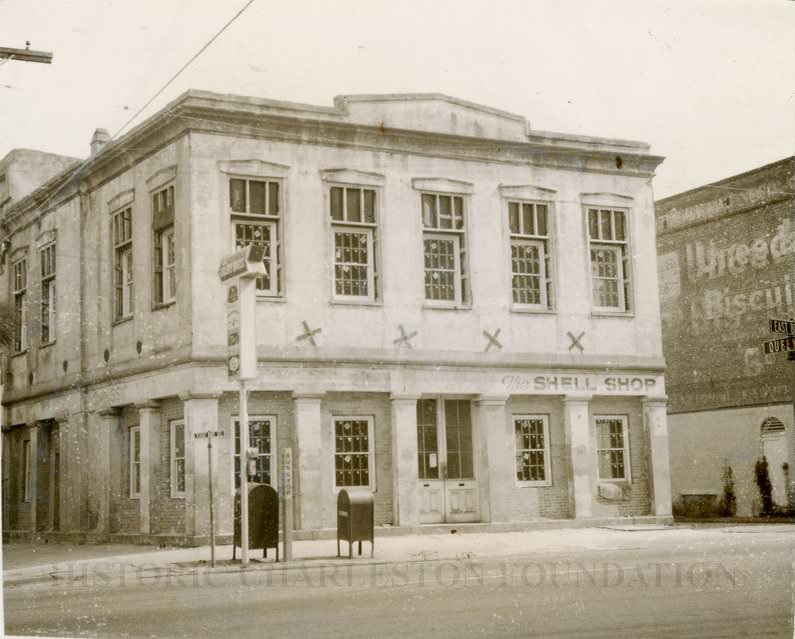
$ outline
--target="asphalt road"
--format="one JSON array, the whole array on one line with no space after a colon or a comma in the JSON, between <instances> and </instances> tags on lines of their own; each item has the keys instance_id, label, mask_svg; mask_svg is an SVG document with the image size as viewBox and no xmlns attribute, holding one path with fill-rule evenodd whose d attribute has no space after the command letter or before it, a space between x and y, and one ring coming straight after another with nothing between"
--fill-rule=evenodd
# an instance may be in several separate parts
<instances>
[{"instance_id":1,"label":"asphalt road","mask_svg":"<svg viewBox=\"0 0 795 639\"><path fill-rule=\"evenodd\" d=\"M677 637L793 637L793 553L795 542L788 537L739 533L724 543L678 547L674 538L668 548L599 551L492 559L418 562L344 567L330 562L318 562L317 566L283 571L251 570L243 574L159 569L118 574L100 570L47 583L5 588L6 633L74 637L346 637L573 637Z\"/></svg>"}]
</instances>

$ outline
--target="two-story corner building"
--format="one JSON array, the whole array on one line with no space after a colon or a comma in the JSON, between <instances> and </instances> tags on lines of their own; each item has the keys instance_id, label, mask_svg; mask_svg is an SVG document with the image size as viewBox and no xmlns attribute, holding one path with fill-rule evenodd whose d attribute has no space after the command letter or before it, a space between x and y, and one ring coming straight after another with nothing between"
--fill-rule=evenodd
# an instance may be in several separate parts
<instances>
[{"instance_id":1,"label":"two-story corner building","mask_svg":"<svg viewBox=\"0 0 795 639\"><path fill-rule=\"evenodd\" d=\"M11 209L5 219L10 244L4 294L23 310L17 349L9 364L4 443L11 461L5 495L11 505L6 530L75 533L98 539L124 535L198 543L208 538L209 522L206 442L193 434L219 429L214 471L220 534L232 532L232 499L240 470L237 383L227 378L225 288L217 275L220 261L237 247L253 243L264 247L266 273L256 283L257 379L249 383L250 444L260 451L253 480L280 486L280 450L293 450L296 527L310 535L335 525L336 494L341 487L367 487L374 492L377 524L405 527L444 522L531 522L535 520L670 516L666 408L655 262L654 206L650 182L659 161L642 143L533 131L523 117L439 95L344 96L328 108L191 91L91 158L78 173L62 175Z\"/></svg>"},{"instance_id":2,"label":"two-story corner building","mask_svg":"<svg viewBox=\"0 0 795 639\"><path fill-rule=\"evenodd\" d=\"M657 201L658 263L661 299L664 352L669 365L668 379L671 468L673 494L686 510L691 502L720 500L728 468L732 470L738 515L760 514L761 498L755 475L756 461L766 457L774 502L780 509L795 506L795 432L793 428L793 364L784 352L764 353L764 343L786 335L770 331L769 320L793 318L795 286L795 158L791 157Z\"/></svg>"}]
</instances>

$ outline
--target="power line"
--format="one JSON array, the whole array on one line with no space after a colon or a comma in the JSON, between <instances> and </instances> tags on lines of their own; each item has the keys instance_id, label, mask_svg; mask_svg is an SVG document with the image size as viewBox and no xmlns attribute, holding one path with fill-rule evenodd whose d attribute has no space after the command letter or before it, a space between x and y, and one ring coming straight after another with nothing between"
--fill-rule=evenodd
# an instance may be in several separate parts
<instances>
[{"instance_id":1,"label":"power line","mask_svg":"<svg viewBox=\"0 0 795 639\"><path fill-rule=\"evenodd\" d=\"M224 24L218 32L214 35L154 94L154 95L127 120L113 136L115 138L122 131L143 111L178 77L184 72L187 67L201 55L228 27L242 15L255 0L250 0L225 24Z\"/></svg>"}]
</instances>

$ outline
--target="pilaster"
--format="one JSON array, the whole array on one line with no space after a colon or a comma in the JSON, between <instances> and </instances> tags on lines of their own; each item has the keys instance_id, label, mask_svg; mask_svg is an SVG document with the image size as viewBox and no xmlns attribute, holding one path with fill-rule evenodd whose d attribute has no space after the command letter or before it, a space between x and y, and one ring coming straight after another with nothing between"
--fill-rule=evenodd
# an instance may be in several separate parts
<instances>
[{"instance_id":1,"label":"pilaster","mask_svg":"<svg viewBox=\"0 0 795 639\"><path fill-rule=\"evenodd\" d=\"M392 447L393 491L393 521L395 526L416 526L419 522L417 419L417 405L418 395L404 395L392 394L390 398Z\"/></svg>"},{"instance_id":2,"label":"pilaster","mask_svg":"<svg viewBox=\"0 0 795 639\"><path fill-rule=\"evenodd\" d=\"M512 455L513 436L510 431L506 413L507 396L491 396L481 395L475 401L475 416L478 468L478 479L480 498L480 512L483 520L493 522L510 520L510 498L509 491L514 485L512 473L513 464Z\"/></svg>"},{"instance_id":3,"label":"pilaster","mask_svg":"<svg viewBox=\"0 0 795 639\"><path fill-rule=\"evenodd\" d=\"M151 517L152 507L156 499L157 479L159 468L159 443L161 412L159 403L153 401L135 405L139 413L139 420L141 451L139 512L140 530L141 534L151 534Z\"/></svg>"},{"instance_id":4,"label":"pilaster","mask_svg":"<svg viewBox=\"0 0 795 639\"><path fill-rule=\"evenodd\" d=\"M642 400L643 408L644 422L648 440L650 453L650 475L651 512L657 516L672 516L672 506L667 418L667 397L646 397Z\"/></svg>"},{"instance_id":5,"label":"pilaster","mask_svg":"<svg viewBox=\"0 0 795 639\"><path fill-rule=\"evenodd\" d=\"M594 476L596 459L590 429L589 406L591 395L567 395L564 399L564 420L567 446L570 454L572 481L570 493L573 504L572 511L576 519L589 518L593 513L593 497L592 476Z\"/></svg>"},{"instance_id":6,"label":"pilaster","mask_svg":"<svg viewBox=\"0 0 795 639\"><path fill-rule=\"evenodd\" d=\"M186 469L185 488L185 531L188 536L209 537L209 471L207 455L207 440L203 438L196 438L194 434L219 430L218 409L218 395L214 394L191 395L180 395L184 408ZM220 450L216 450L213 460L214 481L217 487L218 477L217 467Z\"/></svg>"},{"instance_id":7,"label":"pilaster","mask_svg":"<svg viewBox=\"0 0 795 639\"><path fill-rule=\"evenodd\" d=\"M322 511L324 483L322 469L321 422L321 407L323 394L309 393L293 394L298 460L297 494L299 501L299 517L298 528L302 530L320 529L322 525Z\"/></svg>"}]
</instances>

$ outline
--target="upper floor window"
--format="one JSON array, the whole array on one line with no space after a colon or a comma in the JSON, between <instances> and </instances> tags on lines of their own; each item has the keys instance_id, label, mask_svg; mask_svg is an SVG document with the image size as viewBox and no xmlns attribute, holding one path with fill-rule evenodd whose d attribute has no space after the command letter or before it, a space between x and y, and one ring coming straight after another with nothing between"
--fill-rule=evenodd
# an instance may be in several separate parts
<instances>
[{"instance_id":1,"label":"upper floor window","mask_svg":"<svg viewBox=\"0 0 795 639\"><path fill-rule=\"evenodd\" d=\"M587 208L593 305L596 310L609 311L630 311L630 257L628 243L626 212L622 210L598 208Z\"/></svg>"},{"instance_id":2,"label":"upper floor window","mask_svg":"<svg viewBox=\"0 0 795 639\"><path fill-rule=\"evenodd\" d=\"M258 293L269 296L278 296L282 293L281 248L281 217L280 182L272 180L231 178L229 184L231 217L233 223L235 248L241 248L252 244L260 246L265 250L263 260L267 274L257 277L256 285Z\"/></svg>"},{"instance_id":3,"label":"upper floor window","mask_svg":"<svg viewBox=\"0 0 795 639\"><path fill-rule=\"evenodd\" d=\"M132 207L126 207L113 214L112 223L112 233L114 268L114 319L123 319L131 316L133 312L133 251L132 228Z\"/></svg>"},{"instance_id":4,"label":"upper floor window","mask_svg":"<svg viewBox=\"0 0 795 639\"><path fill-rule=\"evenodd\" d=\"M335 187L330 187L330 210L334 251L334 299L345 300L374 301L378 295L377 288L378 284L376 256L377 236L376 209L376 193L374 189L351 187Z\"/></svg>"},{"instance_id":5,"label":"upper floor window","mask_svg":"<svg viewBox=\"0 0 795 639\"><path fill-rule=\"evenodd\" d=\"M12 263L12 289L14 304L14 348L15 352L20 352L26 350L28 346L27 315L27 258L22 258Z\"/></svg>"},{"instance_id":6,"label":"upper floor window","mask_svg":"<svg viewBox=\"0 0 795 639\"><path fill-rule=\"evenodd\" d=\"M548 204L514 201L509 201L508 205L510 236L512 291L513 304L520 307L547 309L552 308L552 284L550 263L551 259L548 212Z\"/></svg>"},{"instance_id":7,"label":"upper floor window","mask_svg":"<svg viewBox=\"0 0 795 639\"><path fill-rule=\"evenodd\" d=\"M53 242L40 249L41 279L41 343L46 344L55 340L56 334L56 258L55 254L56 246Z\"/></svg>"},{"instance_id":8,"label":"upper floor window","mask_svg":"<svg viewBox=\"0 0 795 639\"><path fill-rule=\"evenodd\" d=\"M468 302L468 283L466 257L466 244L464 214L464 200L462 196L425 193L421 195L423 227L425 300L432 303L453 306Z\"/></svg>"},{"instance_id":9,"label":"upper floor window","mask_svg":"<svg viewBox=\"0 0 795 639\"><path fill-rule=\"evenodd\" d=\"M153 209L154 259L154 300L156 305L168 304L176 299L176 255L174 225L174 211L175 205L174 186L170 185L152 194Z\"/></svg>"}]
</instances>

